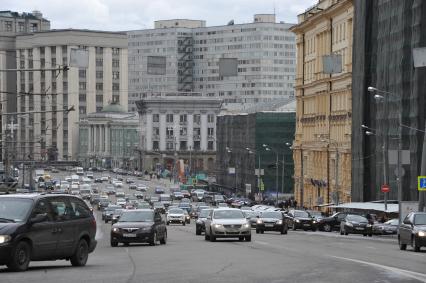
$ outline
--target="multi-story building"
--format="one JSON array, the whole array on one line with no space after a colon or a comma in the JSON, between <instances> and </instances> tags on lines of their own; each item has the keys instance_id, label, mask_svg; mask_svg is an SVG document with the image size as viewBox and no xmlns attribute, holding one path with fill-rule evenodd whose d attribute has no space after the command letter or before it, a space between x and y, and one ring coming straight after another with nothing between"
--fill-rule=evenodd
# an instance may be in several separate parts
<instances>
[{"instance_id":1,"label":"multi-story building","mask_svg":"<svg viewBox=\"0 0 426 283\"><path fill-rule=\"evenodd\" d=\"M275 196L277 192L288 195L293 194L294 181L293 176L294 171L292 153L289 145L292 141L295 131L295 104L288 101L286 109L273 111L266 111L251 113L245 113L221 115L217 116L217 149L216 166L217 186L230 189L234 192L246 195L246 189L250 187L250 195L255 193L268 194ZM276 167L278 154L278 168Z\"/></svg>"},{"instance_id":2,"label":"multi-story building","mask_svg":"<svg viewBox=\"0 0 426 283\"><path fill-rule=\"evenodd\" d=\"M195 173L198 171L213 172L214 170L216 151L216 117L220 110L222 102L219 98L209 97L200 93L159 93L154 95L148 96L141 100L136 102L140 118L141 132L141 146L140 151L142 155L142 169L148 171L161 168L171 170L175 169L177 160L182 160L187 173Z\"/></svg>"},{"instance_id":3,"label":"multi-story building","mask_svg":"<svg viewBox=\"0 0 426 283\"><path fill-rule=\"evenodd\" d=\"M124 33L66 29L32 33L17 36L16 43L18 69L35 69L28 72L18 72L16 81L18 92L32 93L32 95L20 95L17 104L18 112L35 112L30 114L18 116L18 146L22 149L16 158L22 160L29 159L45 159L76 160L78 151L79 131L76 125L82 117L89 113L102 111L103 107L111 102L119 103L127 110L128 95L127 37ZM86 50L87 59L85 67L79 66L73 67L70 56L77 49ZM63 111L72 107L76 110L68 112Z\"/></svg>"},{"instance_id":4,"label":"multi-story building","mask_svg":"<svg viewBox=\"0 0 426 283\"><path fill-rule=\"evenodd\" d=\"M309 207L330 203L346 202L351 200L351 145L352 93L352 59L353 5L351 0L319 0L317 4L298 16L298 24L291 29L297 36L297 51L296 97L297 101L296 120L296 132L294 144L295 182L295 197L299 204ZM322 58L328 55L336 55L334 62L338 67L331 71L325 71L325 65Z\"/></svg>"},{"instance_id":5,"label":"multi-story building","mask_svg":"<svg viewBox=\"0 0 426 283\"><path fill-rule=\"evenodd\" d=\"M134 112L128 112L118 104L114 103L104 107L101 112L90 113L84 118L80 119L79 126L79 148L78 159L84 167L122 168L133 170L138 167L140 160L136 157L139 146L140 135L138 114Z\"/></svg>"},{"instance_id":6,"label":"multi-story building","mask_svg":"<svg viewBox=\"0 0 426 283\"><path fill-rule=\"evenodd\" d=\"M422 158L425 154L422 149L426 116L425 107L426 67L414 67L422 62L413 56L415 48L426 46L426 1L407 1L354 1L355 12L354 41L353 86L352 107L353 111L352 130L352 150L353 154L352 169L353 174L352 185L352 200L357 201L368 201L383 200L384 196L380 189L382 184L388 184L390 188L388 198L392 200L413 201L418 200L417 176L424 175L421 171ZM396 158L392 158L392 153L396 155L398 148L402 149L402 160L401 193L398 197L397 162ZM368 91L369 86L379 90L372 92ZM362 125L368 129L370 135L366 135L366 130Z\"/></svg>"},{"instance_id":7,"label":"multi-story building","mask_svg":"<svg viewBox=\"0 0 426 283\"><path fill-rule=\"evenodd\" d=\"M229 23L223 26L206 27L204 21L179 20L155 21L155 29L134 31L128 32L129 42L129 107L130 111L135 111L135 101L142 99L148 92L199 92L206 95L220 97L224 102L224 106L230 110L241 110L259 103L269 102L273 100L285 100L294 95L295 57L295 35L288 29L293 25L281 22L277 23L274 15L255 15L253 23L239 24Z\"/></svg>"},{"instance_id":8,"label":"multi-story building","mask_svg":"<svg viewBox=\"0 0 426 283\"><path fill-rule=\"evenodd\" d=\"M17 65L16 54L16 35L32 32L42 31L50 29L50 22L42 16L38 10L31 13L21 13L10 11L0 11L0 70L11 69L16 69ZM16 76L16 72L8 71L10 72L0 72L0 105L1 113L12 112L16 112L17 91ZM0 115L0 131L4 137L7 136L7 139L3 138L0 144L0 160L3 160L3 153L13 154L17 149L15 145L16 136L14 132L17 122L15 117ZM7 143L6 147L4 143Z\"/></svg>"}]
</instances>

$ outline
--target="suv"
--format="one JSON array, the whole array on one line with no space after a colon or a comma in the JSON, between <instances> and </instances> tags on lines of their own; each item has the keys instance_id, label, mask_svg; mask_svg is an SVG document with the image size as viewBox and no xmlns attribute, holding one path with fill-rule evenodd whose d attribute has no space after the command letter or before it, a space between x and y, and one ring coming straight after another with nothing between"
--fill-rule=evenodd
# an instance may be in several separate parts
<instances>
[{"instance_id":1,"label":"suv","mask_svg":"<svg viewBox=\"0 0 426 283\"><path fill-rule=\"evenodd\" d=\"M399 246L401 250L406 250L407 244L412 246L415 252L419 252L421 247L426 245L426 212L410 212L404 219L399 228L398 236Z\"/></svg>"},{"instance_id":2,"label":"suv","mask_svg":"<svg viewBox=\"0 0 426 283\"><path fill-rule=\"evenodd\" d=\"M0 265L7 265L12 271L24 271L28 268L30 261L39 261L65 259L70 261L73 266L84 266L88 258L88 254L94 251L97 243L95 239L96 229L96 221L87 204L80 198L69 195L25 194L27 195L6 195L0 196Z\"/></svg>"},{"instance_id":3,"label":"suv","mask_svg":"<svg viewBox=\"0 0 426 283\"><path fill-rule=\"evenodd\" d=\"M326 232L330 232L334 230L339 230L340 228L340 222L344 220L348 214L349 213L343 212L338 212L331 215L333 216L323 218L319 220L318 225L319 230L321 230Z\"/></svg>"},{"instance_id":4,"label":"suv","mask_svg":"<svg viewBox=\"0 0 426 283\"><path fill-rule=\"evenodd\" d=\"M205 240L215 241L217 237L218 238L237 238L241 241L245 240L251 242L251 226L240 209L222 208L211 210L205 222Z\"/></svg>"}]
</instances>

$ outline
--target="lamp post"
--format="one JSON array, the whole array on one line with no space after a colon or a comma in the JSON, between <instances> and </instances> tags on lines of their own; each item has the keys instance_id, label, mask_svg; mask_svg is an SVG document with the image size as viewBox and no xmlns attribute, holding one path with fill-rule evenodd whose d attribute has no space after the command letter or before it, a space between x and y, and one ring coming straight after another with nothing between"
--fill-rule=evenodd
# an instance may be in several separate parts
<instances>
[{"instance_id":1,"label":"lamp post","mask_svg":"<svg viewBox=\"0 0 426 283\"><path fill-rule=\"evenodd\" d=\"M276 157L276 161L275 165L276 169L275 179L276 179L275 185L276 191L276 205L278 205L278 165L279 159L278 152L272 149L273 148L265 144L261 145L264 147L266 151L273 151L275 153Z\"/></svg>"},{"instance_id":2,"label":"lamp post","mask_svg":"<svg viewBox=\"0 0 426 283\"><path fill-rule=\"evenodd\" d=\"M338 189L339 179L338 169L339 163L339 157L338 145L338 141L328 138L326 139L321 139L322 142L328 142L328 148L330 148L330 145L334 146L335 150L335 182L334 191L336 203L336 205L339 205L339 187Z\"/></svg>"}]
</instances>

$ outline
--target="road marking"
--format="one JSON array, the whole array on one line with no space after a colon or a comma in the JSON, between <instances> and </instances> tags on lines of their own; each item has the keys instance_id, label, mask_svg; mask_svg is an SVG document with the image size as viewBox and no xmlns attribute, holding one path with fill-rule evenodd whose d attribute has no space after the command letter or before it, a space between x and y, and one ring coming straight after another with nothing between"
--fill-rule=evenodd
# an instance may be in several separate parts
<instances>
[{"instance_id":1,"label":"road marking","mask_svg":"<svg viewBox=\"0 0 426 283\"><path fill-rule=\"evenodd\" d=\"M426 282L426 274L419 273L388 266L383 265L365 261L348 258L335 256L329 256L331 257L348 261L355 262L360 264L367 265L374 267L378 269L382 269L393 272L400 275L418 280L422 282Z\"/></svg>"},{"instance_id":2,"label":"road marking","mask_svg":"<svg viewBox=\"0 0 426 283\"><path fill-rule=\"evenodd\" d=\"M256 243L262 245L271 245L269 243L261 241L253 241Z\"/></svg>"}]
</instances>

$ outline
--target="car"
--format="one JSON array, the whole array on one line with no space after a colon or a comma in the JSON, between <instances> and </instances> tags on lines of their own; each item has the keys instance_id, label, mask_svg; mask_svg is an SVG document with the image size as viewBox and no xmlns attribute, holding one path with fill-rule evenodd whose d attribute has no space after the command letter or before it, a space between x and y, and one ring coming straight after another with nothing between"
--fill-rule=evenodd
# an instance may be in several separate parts
<instances>
[{"instance_id":1,"label":"car","mask_svg":"<svg viewBox=\"0 0 426 283\"><path fill-rule=\"evenodd\" d=\"M87 172L86 175L87 178L94 179L94 175L93 172Z\"/></svg>"},{"instance_id":2,"label":"car","mask_svg":"<svg viewBox=\"0 0 426 283\"><path fill-rule=\"evenodd\" d=\"M133 183L129 185L129 189L132 190L136 190L137 186L137 185Z\"/></svg>"},{"instance_id":3,"label":"car","mask_svg":"<svg viewBox=\"0 0 426 283\"><path fill-rule=\"evenodd\" d=\"M166 244L167 240L167 229L161 215L153 210L149 209L135 209L137 210L124 211L117 223L113 224L111 228L110 245L113 247L117 247L120 242L127 246L131 243L142 243L146 242L153 246L157 245L158 241L161 244Z\"/></svg>"},{"instance_id":4,"label":"car","mask_svg":"<svg viewBox=\"0 0 426 283\"><path fill-rule=\"evenodd\" d=\"M139 202L136 204L136 208L139 209L151 209L151 205L149 203L145 202Z\"/></svg>"},{"instance_id":5,"label":"car","mask_svg":"<svg viewBox=\"0 0 426 283\"><path fill-rule=\"evenodd\" d=\"M102 182L106 181L105 182L109 181L109 176L101 176L101 178Z\"/></svg>"},{"instance_id":6,"label":"car","mask_svg":"<svg viewBox=\"0 0 426 283\"><path fill-rule=\"evenodd\" d=\"M142 192L146 192L148 188L147 186L143 185L139 185L141 184L137 185L136 190Z\"/></svg>"},{"instance_id":7,"label":"car","mask_svg":"<svg viewBox=\"0 0 426 283\"><path fill-rule=\"evenodd\" d=\"M399 246L400 250L406 250L407 245L412 246L415 252L419 252L421 248L426 246L426 212L410 212L404 219L399 228L398 238Z\"/></svg>"},{"instance_id":8,"label":"car","mask_svg":"<svg viewBox=\"0 0 426 283\"><path fill-rule=\"evenodd\" d=\"M122 207L118 205L109 205L103 210L102 215L102 220L104 220L106 224L107 223L112 220L113 215L115 210L117 209L121 209Z\"/></svg>"},{"instance_id":9,"label":"car","mask_svg":"<svg viewBox=\"0 0 426 283\"><path fill-rule=\"evenodd\" d=\"M153 204L153 208L154 210L160 212L158 213L164 214L166 211L164 204L160 202L154 202Z\"/></svg>"},{"instance_id":10,"label":"car","mask_svg":"<svg viewBox=\"0 0 426 283\"><path fill-rule=\"evenodd\" d=\"M345 212L338 212L336 213L335 213L331 216L320 219L317 225L319 230L325 231L326 232L330 232L334 230L335 230L339 231L340 227L340 222L349 214Z\"/></svg>"},{"instance_id":11,"label":"car","mask_svg":"<svg viewBox=\"0 0 426 283\"><path fill-rule=\"evenodd\" d=\"M262 211L257 211L245 210L247 211L243 211L246 217L250 223L252 228L256 228L258 217L260 216L261 212Z\"/></svg>"},{"instance_id":12,"label":"car","mask_svg":"<svg viewBox=\"0 0 426 283\"><path fill-rule=\"evenodd\" d=\"M95 178L94 181L94 183L101 183L104 181L102 179L98 177L99 178Z\"/></svg>"},{"instance_id":13,"label":"car","mask_svg":"<svg viewBox=\"0 0 426 283\"><path fill-rule=\"evenodd\" d=\"M287 234L288 232L288 224L282 212L278 211L266 211L261 213L259 217L257 217L256 226L256 234L260 233L263 234L265 230L266 231L276 231L281 233L282 234Z\"/></svg>"},{"instance_id":14,"label":"car","mask_svg":"<svg viewBox=\"0 0 426 283\"><path fill-rule=\"evenodd\" d=\"M191 222L191 218L188 212L186 211L188 210L183 210L185 215L185 220L186 224L190 224Z\"/></svg>"},{"instance_id":15,"label":"car","mask_svg":"<svg viewBox=\"0 0 426 283\"><path fill-rule=\"evenodd\" d=\"M218 208L211 211L205 222L205 240L209 240L213 242L218 238L238 238L240 242L244 240L251 241L251 228L250 224L245 217L243 213L240 209L230 208Z\"/></svg>"},{"instance_id":16,"label":"car","mask_svg":"<svg viewBox=\"0 0 426 283\"><path fill-rule=\"evenodd\" d=\"M109 195L115 195L116 193L116 191L114 187L112 186L107 186L106 189L106 193Z\"/></svg>"},{"instance_id":17,"label":"car","mask_svg":"<svg viewBox=\"0 0 426 283\"><path fill-rule=\"evenodd\" d=\"M141 192L138 192L134 193L134 196L138 199L143 199L144 198L144 194Z\"/></svg>"},{"instance_id":18,"label":"car","mask_svg":"<svg viewBox=\"0 0 426 283\"><path fill-rule=\"evenodd\" d=\"M299 229L316 231L317 227L316 222L308 212L303 210L291 210L287 213L286 218L286 220L288 224L288 226L295 230Z\"/></svg>"},{"instance_id":19,"label":"car","mask_svg":"<svg viewBox=\"0 0 426 283\"><path fill-rule=\"evenodd\" d=\"M209 209L210 207L206 205L197 205L199 206L195 206L192 210L190 214L192 218L198 218L200 213L203 209Z\"/></svg>"},{"instance_id":20,"label":"car","mask_svg":"<svg viewBox=\"0 0 426 283\"><path fill-rule=\"evenodd\" d=\"M226 203L225 200L224 196L222 195L217 194L213 196L212 203L213 205L217 206L222 203Z\"/></svg>"},{"instance_id":21,"label":"car","mask_svg":"<svg viewBox=\"0 0 426 283\"><path fill-rule=\"evenodd\" d=\"M377 223L372 226L372 228L373 234L380 235L386 235L397 234L398 230L398 219L392 219L382 223Z\"/></svg>"},{"instance_id":22,"label":"car","mask_svg":"<svg viewBox=\"0 0 426 283\"><path fill-rule=\"evenodd\" d=\"M321 211L313 210L307 210L307 211L317 223L319 223L321 219L325 218L324 217Z\"/></svg>"},{"instance_id":23,"label":"car","mask_svg":"<svg viewBox=\"0 0 426 283\"><path fill-rule=\"evenodd\" d=\"M116 209L113 214L112 216L111 223L113 224L117 222L118 221L125 210L126 209L121 208L120 209Z\"/></svg>"},{"instance_id":24,"label":"car","mask_svg":"<svg viewBox=\"0 0 426 283\"><path fill-rule=\"evenodd\" d=\"M173 192L172 196L174 200L180 200L184 197L182 193L180 191L177 191Z\"/></svg>"},{"instance_id":25,"label":"car","mask_svg":"<svg viewBox=\"0 0 426 283\"><path fill-rule=\"evenodd\" d=\"M124 207L127 203L127 201L125 199L121 198L117 198L116 203L118 205L122 207Z\"/></svg>"},{"instance_id":26,"label":"car","mask_svg":"<svg viewBox=\"0 0 426 283\"><path fill-rule=\"evenodd\" d=\"M208 216L211 211L211 209L202 209L200 213L199 214L198 218L196 221L196 235L201 235L204 231L205 233L205 222Z\"/></svg>"},{"instance_id":27,"label":"car","mask_svg":"<svg viewBox=\"0 0 426 283\"><path fill-rule=\"evenodd\" d=\"M131 178L126 178L126 184L131 184L135 183L135 180Z\"/></svg>"},{"instance_id":28,"label":"car","mask_svg":"<svg viewBox=\"0 0 426 283\"><path fill-rule=\"evenodd\" d=\"M103 211L110 203L110 201L108 197L106 196L101 196L98 203L98 210Z\"/></svg>"},{"instance_id":29,"label":"car","mask_svg":"<svg viewBox=\"0 0 426 283\"><path fill-rule=\"evenodd\" d=\"M155 190L155 194L164 194L165 193L165 189L161 187L156 187Z\"/></svg>"},{"instance_id":30,"label":"car","mask_svg":"<svg viewBox=\"0 0 426 283\"><path fill-rule=\"evenodd\" d=\"M151 196L149 200L149 201L152 205L157 202L159 202L159 198L155 196Z\"/></svg>"},{"instance_id":31,"label":"car","mask_svg":"<svg viewBox=\"0 0 426 283\"><path fill-rule=\"evenodd\" d=\"M0 256L0 265L6 265L11 271L26 271L31 261L60 260L68 258L73 266L85 266L89 256L95 249L97 244L95 239L96 231L96 221L88 206L82 199L70 195L44 194L10 194L0 196L0 229L1 233ZM61 231L60 235L51 231Z\"/></svg>"},{"instance_id":32,"label":"car","mask_svg":"<svg viewBox=\"0 0 426 283\"><path fill-rule=\"evenodd\" d=\"M178 208L174 208L169 210L166 217L166 224L168 225L171 223L178 223L183 225L184 227L186 224L186 217L183 209Z\"/></svg>"},{"instance_id":33,"label":"car","mask_svg":"<svg viewBox=\"0 0 426 283\"><path fill-rule=\"evenodd\" d=\"M159 198L160 202L162 202L166 208L171 204L171 196L168 194L161 194Z\"/></svg>"},{"instance_id":34,"label":"car","mask_svg":"<svg viewBox=\"0 0 426 283\"><path fill-rule=\"evenodd\" d=\"M340 234L342 235L355 234L362 234L365 236L372 236L372 226L365 217L358 215L352 214L348 214L340 223Z\"/></svg>"},{"instance_id":35,"label":"car","mask_svg":"<svg viewBox=\"0 0 426 283\"><path fill-rule=\"evenodd\" d=\"M98 205L98 204L100 200L100 198L101 198L99 193L92 193L90 197L90 201L91 205Z\"/></svg>"},{"instance_id":36,"label":"car","mask_svg":"<svg viewBox=\"0 0 426 283\"><path fill-rule=\"evenodd\" d=\"M179 191L181 192L184 198L189 198L187 199L191 198L191 195L188 190L183 190Z\"/></svg>"},{"instance_id":37,"label":"car","mask_svg":"<svg viewBox=\"0 0 426 283\"><path fill-rule=\"evenodd\" d=\"M123 191L117 191L115 194L116 197L119 198L125 198L126 196L125 192Z\"/></svg>"},{"instance_id":38,"label":"car","mask_svg":"<svg viewBox=\"0 0 426 283\"><path fill-rule=\"evenodd\" d=\"M72 181L72 177L70 176L66 176L65 178L65 182L66 181L69 183L73 182Z\"/></svg>"},{"instance_id":39,"label":"car","mask_svg":"<svg viewBox=\"0 0 426 283\"><path fill-rule=\"evenodd\" d=\"M123 182L119 180L118 180L114 182L113 185L114 187L118 188L122 188L123 186Z\"/></svg>"},{"instance_id":40,"label":"car","mask_svg":"<svg viewBox=\"0 0 426 283\"><path fill-rule=\"evenodd\" d=\"M188 203L182 202L177 206L180 208L186 210L189 214L191 211L191 205Z\"/></svg>"}]
</instances>

